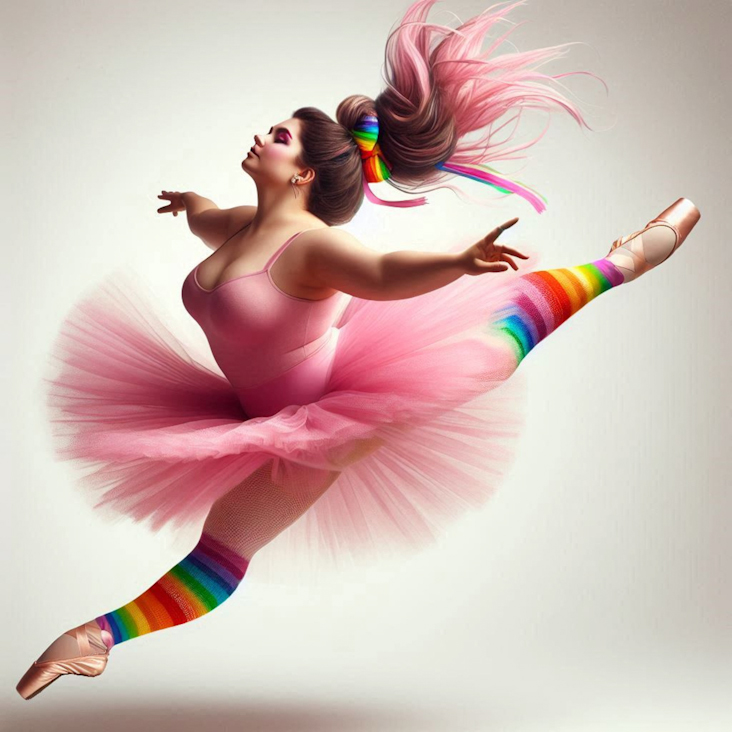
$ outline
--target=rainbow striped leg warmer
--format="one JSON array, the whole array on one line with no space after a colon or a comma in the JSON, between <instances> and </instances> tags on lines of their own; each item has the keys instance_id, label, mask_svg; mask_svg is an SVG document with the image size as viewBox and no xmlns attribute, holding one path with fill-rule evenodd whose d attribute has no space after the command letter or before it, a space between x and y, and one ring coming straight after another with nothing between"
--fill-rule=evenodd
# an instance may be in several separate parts
<instances>
[{"instance_id":1,"label":"rainbow striped leg warmer","mask_svg":"<svg viewBox=\"0 0 732 732\"><path fill-rule=\"evenodd\" d=\"M518 364L534 347L592 299L623 282L623 275L612 262L604 258L590 263L573 267L531 272L516 279L516 290L510 301L496 313L496 319L489 325L495 334L505 339L513 348Z\"/></svg>"},{"instance_id":2,"label":"rainbow striped leg warmer","mask_svg":"<svg viewBox=\"0 0 732 732\"><path fill-rule=\"evenodd\" d=\"M121 607L96 618L99 625L113 636L114 645L148 633L188 622L209 612L229 598L242 580L249 561L204 532L196 547L184 558L137 598Z\"/></svg>"}]
</instances>

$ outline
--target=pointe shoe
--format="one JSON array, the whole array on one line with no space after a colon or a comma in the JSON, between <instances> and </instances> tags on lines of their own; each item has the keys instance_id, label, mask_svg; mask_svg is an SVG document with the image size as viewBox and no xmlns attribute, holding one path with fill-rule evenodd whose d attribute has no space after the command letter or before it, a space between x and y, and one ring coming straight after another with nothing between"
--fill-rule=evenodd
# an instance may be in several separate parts
<instances>
[{"instance_id":1,"label":"pointe shoe","mask_svg":"<svg viewBox=\"0 0 732 732\"><path fill-rule=\"evenodd\" d=\"M699 210L688 198L681 198L652 220L641 230L615 240L606 258L620 270L624 277L624 282L631 281L668 259L681 245L701 217Z\"/></svg>"},{"instance_id":2,"label":"pointe shoe","mask_svg":"<svg viewBox=\"0 0 732 732\"><path fill-rule=\"evenodd\" d=\"M73 674L88 676L98 676L105 670L108 660L109 650L103 640L101 630L95 621L90 621L64 633L64 634L76 639L80 655L64 659L34 662L16 686L18 693L28 701L62 675Z\"/></svg>"}]
</instances>

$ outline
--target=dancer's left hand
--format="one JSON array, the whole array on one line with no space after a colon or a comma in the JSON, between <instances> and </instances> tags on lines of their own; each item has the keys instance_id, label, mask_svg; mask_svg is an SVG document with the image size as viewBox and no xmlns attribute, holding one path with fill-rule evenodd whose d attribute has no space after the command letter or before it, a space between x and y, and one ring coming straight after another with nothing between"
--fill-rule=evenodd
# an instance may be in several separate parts
<instances>
[{"instance_id":1,"label":"dancer's left hand","mask_svg":"<svg viewBox=\"0 0 732 732\"><path fill-rule=\"evenodd\" d=\"M502 225L502 227L496 227L483 238L462 253L460 260L465 269L465 274L476 275L488 272L498 272L507 270L509 265L518 271L518 267L511 257L512 256L528 259L529 257L515 249L495 243L502 231L514 225L519 219L515 217Z\"/></svg>"}]
</instances>

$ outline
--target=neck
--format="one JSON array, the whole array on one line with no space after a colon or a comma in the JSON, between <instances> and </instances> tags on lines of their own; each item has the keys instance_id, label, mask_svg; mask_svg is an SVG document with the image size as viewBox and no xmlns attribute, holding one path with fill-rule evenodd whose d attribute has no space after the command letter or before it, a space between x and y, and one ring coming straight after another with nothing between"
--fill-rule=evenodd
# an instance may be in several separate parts
<instances>
[{"instance_id":1,"label":"neck","mask_svg":"<svg viewBox=\"0 0 732 732\"><path fill-rule=\"evenodd\" d=\"M305 191L299 188L297 198L290 188L285 192L270 189L264 190L257 186L257 211L250 225L251 229L257 230L265 228L285 227L289 225L295 225L311 221L320 221L305 209Z\"/></svg>"}]
</instances>

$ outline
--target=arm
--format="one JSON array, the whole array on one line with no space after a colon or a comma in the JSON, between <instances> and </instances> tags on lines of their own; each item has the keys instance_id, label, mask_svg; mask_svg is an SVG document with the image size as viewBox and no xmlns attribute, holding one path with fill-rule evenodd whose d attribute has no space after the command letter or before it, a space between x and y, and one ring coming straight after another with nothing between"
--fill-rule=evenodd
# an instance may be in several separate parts
<instances>
[{"instance_id":1,"label":"arm","mask_svg":"<svg viewBox=\"0 0 732 732\"><path fill-rule=\"evenodd\" d=\"M185 192L180 194L186 209L189 226L192 218L203 211L213 209L218 210L218 206L211 200L192 192Z\"/></svg>"},{"instance_id":2,"label":"arm","mask_svg":"<svg viewBox=\"0 0 732 732\"><path fill-rule=\"evenodd\" d=\"M316 286L333 288L362 299L379 300L393 300L409 298L438 289L456 280L465 273L465 267L461 260L462 254L401 251L380 254L362 245L354 236L340 229L330 228L318 231L318 237L313 239L305 254L305 264L310 281Z\"/></svg>"},{"instance_id":3,"label":"arm","mask_svg":"<svg viewBox=\"0 0 732 732\"><path fill-rule=\"evenodd\" d=\"M221 209L212 201L192 192L180 194L186 207L188 222L191 232L202 240L206 245L215 250L223 244L231 235L251 221L256 213L258 207L252 206L240 206L228 209Z\"/></svg>"},{"instance_id":4,"label":"arm","mask_svg":"<svg viewBox=\"0 0 732 732\"><path fill-rule=\"evenodd\" d=\"M392 295L385 299L404 299L427 293L445 286L460 278L465 272L461 253L429 252L400 250L383 255L383 271L384 291Z\"/></svg>"}]
</instances>

